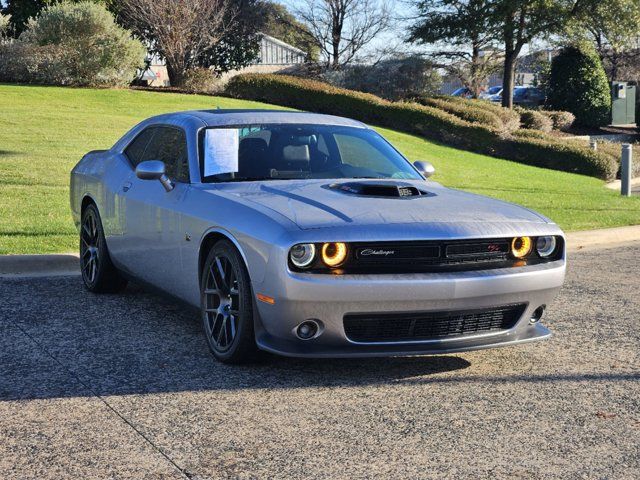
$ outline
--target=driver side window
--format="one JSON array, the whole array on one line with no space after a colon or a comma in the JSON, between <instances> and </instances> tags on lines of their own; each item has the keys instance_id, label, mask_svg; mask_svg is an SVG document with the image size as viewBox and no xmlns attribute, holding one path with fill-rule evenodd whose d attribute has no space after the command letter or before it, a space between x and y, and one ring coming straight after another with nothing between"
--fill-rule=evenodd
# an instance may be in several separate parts
<instances>
[{"instance_id":1,"label":"driver side window","mask_svg":"<svg viewBox=\"0 0 640 480\"><path fill-rule=\"evenodd\" d=\"M182 182L189 182L189 174L186 135L182 129L175 127L162 127L156 127L153 137L147 146L143 155L141 161L152 160L159 160L165 162L166 173L169 178Z\"/></svg>"},{"instance_id":2,"label":"driver side window","mask_svg":"<svg viewBox=\"0 0 640 480\"><path fill-rule=\"evenodd\" d=\"M134 168L141 162L149 160L159 160L164 162L167 176L174 180L187 183L189 182L189 172L186 136L183 130L177 127L159 126L154 126L146 129L138 135L124 151Z\"/></svg>"}]
</instances>

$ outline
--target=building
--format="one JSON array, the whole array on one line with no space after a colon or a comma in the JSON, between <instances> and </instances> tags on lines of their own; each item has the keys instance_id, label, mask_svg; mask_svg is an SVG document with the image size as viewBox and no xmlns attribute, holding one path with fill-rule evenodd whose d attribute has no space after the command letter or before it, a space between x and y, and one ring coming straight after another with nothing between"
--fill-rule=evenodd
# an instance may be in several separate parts
<instances>
[{"instance_id":1,"label":"building","mask_svg":"<svg viewBox=\"0 0 640 480\"><path fill-rule=\"evenodd\" d=\"M271 73L292 71L299 67L306 62L308 56L306 52L278 39L260 32L259 48L258 57L249 65L242 69L230 71L222 75L221 80L223 82L240 73ZM149 54L147 59L149 66L142 74L140 78L150 86L170 86L166 65L163 59L157 55Z\"/></svg>"}]
</instances>

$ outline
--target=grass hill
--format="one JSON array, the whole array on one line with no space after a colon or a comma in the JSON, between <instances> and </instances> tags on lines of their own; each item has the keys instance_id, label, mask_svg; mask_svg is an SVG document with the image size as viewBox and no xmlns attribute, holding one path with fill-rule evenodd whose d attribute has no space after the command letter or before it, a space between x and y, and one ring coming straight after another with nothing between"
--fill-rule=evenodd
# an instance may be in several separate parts
<instances>
[{"instance_id":1,"label":"grass hill","mask_svg":"<svg viewBox=\"0 0 640 480\"><path fill-rule=\"evenodd\" d=\"M271 105L227 98L127 90L103 90L32 86L0 85L0 254L64 252L77 250L77 235L70 217L68 194L69 171L88 150L109 148L118 138L139 121L152 115L173 111L204 108L275 108ZM617 193L604 188L603 182L595 178L533 167L447 147L410 135L380 128L380 132L411 160L428 160L436 166L436 174L433 179L447 186L483 194L524 205L550 217L567 230L575 230L635 224L640 224L640 198L621 198Z\"/></svg>"}]
</instances>

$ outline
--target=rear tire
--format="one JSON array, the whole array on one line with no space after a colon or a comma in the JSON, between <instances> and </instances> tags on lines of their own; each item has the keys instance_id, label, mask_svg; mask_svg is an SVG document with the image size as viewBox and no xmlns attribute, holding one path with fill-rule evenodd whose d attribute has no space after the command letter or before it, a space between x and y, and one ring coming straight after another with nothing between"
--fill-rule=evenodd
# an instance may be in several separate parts
<instances>
[{"instance_id":1,"label":"rear tire","mask_svg":"<svg viewBox=\"0 0 640 480\"><path fill-rule=\"evenodd\" d=\"M101 221L96 205L90 204L82 212L80 235L80 265L82 277L85 287L93 293L115 293L126 287L127 281L119 273L111 261L108 251Z\"/></svg>"},{"instance_id":2,"label":"rear tire","mask_svg":"<svg viewBox=\"0 0 640 480\"><path fill-rule=\"evenodd\" d=\"M234 245L228 241L220 240L212 247L204 263L201 278L201 314L205 335L211 352L218 361L231 364L243 363L254 358L257 351L254 328L253 295L249 276L243 260Z\"/></svg>"}]
</instances>

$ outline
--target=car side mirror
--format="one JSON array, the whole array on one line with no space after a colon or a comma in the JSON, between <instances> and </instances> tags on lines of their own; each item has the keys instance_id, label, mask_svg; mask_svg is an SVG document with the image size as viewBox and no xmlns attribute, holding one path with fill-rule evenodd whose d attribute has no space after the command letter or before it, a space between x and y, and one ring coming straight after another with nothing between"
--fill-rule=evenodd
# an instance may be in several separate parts
<instances>
[{"instance_id":1,"label":"car side mirror","mask_svg":"<svg viewBox=\"0 0 640 480\"><path fill-rule=\"evenodd\" d=\"M425 161L417 161L413 163L415 167L426 179L430 177L435 173L435 169L433 165L429 162Z\"/></svg>"},{"instance_id":2,"label":"car side mirror","mask_svg":"<svg viewBox=\"0 0 640 480\"><path fill-rule=\"evenodd\" d=\"M157 160L147 160L149 161L144 161L138 164L135 171L138 178L142 180L159 180L167 192L173 190L174 186L170 179L165 175L165 166L164 162Z\"/></svg>"}]
</instances>

